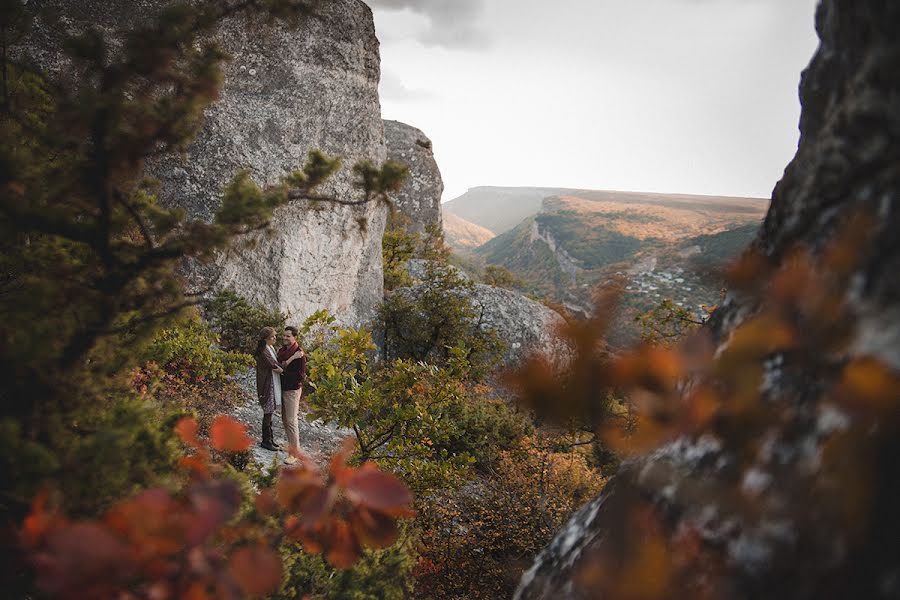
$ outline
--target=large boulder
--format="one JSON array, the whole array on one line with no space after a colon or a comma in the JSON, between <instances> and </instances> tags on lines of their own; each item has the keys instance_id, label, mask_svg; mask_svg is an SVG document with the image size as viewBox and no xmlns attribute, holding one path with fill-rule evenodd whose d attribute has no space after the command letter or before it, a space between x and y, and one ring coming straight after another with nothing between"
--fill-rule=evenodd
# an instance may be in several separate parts
<instances>
[{"instance_id":1,"label":"large boulder","mask_svg":"<svg viewBox=\"0 0 900 600\"><path fill-rule=\"evenodd\" d=\"M515 366L529 356L537 353L542 354L556 362L564 358L569 350L559 337L559 330L564 324L563 318L555 311L513 290L482 284L476 284L464 292L479 316L481 328L487 330L494 329L507 346L502 363L509 366Z\"/></svg>"},{"instance_id":2,"label":"large boulder","mask_svg":"<svg viewBox=\"0 0 900 600\"><path fill-rule=\"evenodd\" d=\"M693 597L740 598L900 598L900 519L896 518L900 492L895 461L900 444L888 428L898 409L896 402L875 426L834 400L842 367L855 359L875 358L897 374L900 368L900 263L900 102L900 4L875 0L822 0L815 19L821 43L801 81L801 138L797 153L774 190L771 207L753 246L776 268L802 243L815 258L823 258L841 229L860 213L870 219L866 235L847 255L827 254L832 264L847 267L843 257L856 256L845 295L848 307L846 343L838 347L821 347L814 358L822 367L813 372L796 356L783 352L761 361L761 399L780 416L756 437L756 450L740 455L734 448L753 448L752 441L736 446L740 431L716 429L715 422L644 457L627 462L601 495L573 516L525 573L515 597L519 600L599 598L611 575L597 560L607 556L607 564L625 564L629 559L614 548L636 547L636 561L611 576L633 577L622 584L650 595L633 597L679 597L652 581L672 576L666 553L673 549L682 556L705 557L704 568L691 568L678 574L680 584L695 585ZM734 330L759 310L758 298L732 290L706 328L719 351L729 348ZM630 507L652 507L661 520L653 526L663 542L639 543L650 535L639 519L628 518ZM875 369L857 383L873 391L886 380ZM812 298L816 289L806 289L804 298Z\"/></svg>"},{"instance_id":3,"label":"large boulder","mask_svg":"<svg viewBox=\"0 0 900 600\"><path fill-rule=\"evenodd\" d=\"M440 229L442 223L441 206L440 202L444 187L440 171L434 157L431 140L419 129L398 121L384 120L384 130L388 158L407 165L409 169L409 176L403 187L395 197L396 209L410 220L409 230L422 234L428 225L433 225Z\"/></svg>"},{"instance_id":4,"label":"large boulder","mask_svg":"<svg viewBox=\"0 0 900 600\"><path fill-rule=\"evenodd\" d=\"M182 206L192 218L210 220L219 204L223 187L240 169L249 169L256 183L267 184L303 164L311 148L343 158L343 168L320 191L349 201L360 197L349 168L359 159L382 163L386 157L378 91L380 58L371 9L359 0L332 0L316 4L315 14L295 26L269 22L245 13L224 22L216 37L231 58L226 65L220 99L206 111L204 127L183 155L163 156L148 166L148 172L161 181L160 200L166 206ZM369 318L382 296L381 242L388 208L378 202L355 207L297 201L275 211L273 231L253 236L239 250L220 255L210 267L187 266L188 279L198 287L229 287L250 300L283 310L299 321L319 308L326 308L347 324L358 324ZM66 71L58 51L61 31L83 29L88 23L114 33L155 15L169 0L143 0L137 3L124 0L42 0L32 3L39 10L34 38L38 57L53 70Z\"/></svg>"},{"instance_id":5,"label":"large boulder","mask_svg":"<svg viewBox=\"0 0 900 600\"><path fill-rule=\"evenodd\" d=\"M571 350L558 334L565 322L559 314L546 306L512 290L483 284L473 283L468 275L452 265L437 267L441 269L449 269L461 284L452 291L467 300L474 312L478 327L485 331L493 330L505 345L505 351L499 362L501 366L515 366L531 355L539 354L555 363L562 363L570 356ZM407 271L416 284L395 290L391 293L400 295L411 301L417 301L429 288L429 260L412 260L407 263Z\"/></svg>"}]
</instances>

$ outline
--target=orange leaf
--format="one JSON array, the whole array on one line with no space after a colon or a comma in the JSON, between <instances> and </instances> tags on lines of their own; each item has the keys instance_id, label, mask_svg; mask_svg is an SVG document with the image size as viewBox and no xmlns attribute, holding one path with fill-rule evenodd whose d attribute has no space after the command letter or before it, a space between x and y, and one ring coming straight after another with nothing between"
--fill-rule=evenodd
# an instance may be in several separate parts
<instances>
[{"instance_id":1,"label":"orange leaf","mask_svg":"<svg viewBox=\"0 0 900 600\"><path fill-rule=\"evenodd\" d=\"M246 434L246 426L232 418L224 415L218 415L214 421L210 429L211 439L213 448L220 451L237 452L243 452L249 450L254 441Z\"/></svg>"},{"instance_id":2,"label":"orange leaf","mask_svg":"<svg viewBox=\"0 0 900 600\"><path fill-rule=\"evenodd\" d=\"M341 447L332 457L329 468L329 471L333 479L340 485L344 485L348 478L352 475L355 470L347 466L346 463L355 448L355 439L348 437L342 441Z\"/></svg>"},{"instance_id":3,"label":"orange leaf","mask_svg":"<svg viewBox=\"0 0 900 600\"><path fill-rule=\"evenodd\" d=\"M183 600L208 600L210 597L207 592L204 584L200 582L193 582L190 586L181 596Z\"/></svg>"},{"instance_id":4,"label":"orange leaf","mask_svg":"<svg viewBox=\"0 0 900 600\"><path fill-rule=\"evenodd\" d=\"M900 377L877 359L872 357L864 357L853 360L844 369L842 378L836 393L840 402L850 408L856 408L868 413L875 415L887 414L892 411L900 410Z\"/></svg>"},{"instance_id":5,"label":"orange leaf","mask_svg":"<svg viewBox=\"0 0 900 600\"><path fill-rule=\"evenodd\" d=\"M614 451L622 455L631 456L644 453L659 446L675 437L679 433L675 427L662 424L654 419L639 415L636 420L635 432L625 432L622 427L615 425L609 425L601 428L599 432L604 444Z\"/></svg>"},{"instance_id":6,"label":"orange leaf","mask_svg":"<svg viewBox=\"0 0 900 600\"><path fill-rule=\"evenodd\" d=\"M176 433L184 444L196 448L200 446L201 444L197 435L199 427L197 421L192 418L186 417L179 420L175 427Z\"/></svg>"},{"instance_id":7,"label":"orange leaf","mask_svg":"<svg viewBox=\"0 0 900 600\"><path fill-rule=\"evenodd\" d=\"M201 477L206 477L208 474L208 462L198 455L194 455L190 456L185 456L180 458L178 462L180 467Z\"/></svg>"},{"instance_id":8,"label":"orange leaf","mask_svg":"<svg viewBox=\"0 0 900 600\"><path fill-rule=\"evenodd\" d=\"M280 556L267 546L260 544L239 548L231 557L229 563L230 571L241 590L246 594L252 596L262 596L276 591L281 583L282 573L282 564Z\"/></svg>"},{"instance_id":9,"label":"orange leaf","mask_svg":"<svg viewBox=\"0 0 900 600\"><path fill-rule=\"evenodd\" d=\"M791 347L795 341L795 335L793 329L787 324L769 315L763 315L752 319L741 325L733 332L727 347L726 352L729 356L734 355L743 357L747 356L754 357Z\"/></svg>"}]
</instances>

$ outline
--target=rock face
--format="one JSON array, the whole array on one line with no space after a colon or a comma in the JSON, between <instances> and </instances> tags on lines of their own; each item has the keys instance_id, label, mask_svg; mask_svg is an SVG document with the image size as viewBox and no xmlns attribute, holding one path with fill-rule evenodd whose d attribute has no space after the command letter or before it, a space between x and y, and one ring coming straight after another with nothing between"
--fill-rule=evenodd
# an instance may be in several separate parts
<instances>
[{"instance_id":1,"label":"rock face","mask_svg":"<svg viewBox=\"0 0 900 600\"><path fill-rule=\"evenodd\" d=\"M371 11L361 0L334 0L319 3L315 14L295 27L261 22L246 14L224 22L217 39L232 59L226 65L220 99L206 111L204 126L183 157L167 155L148 167L149 173L161 180L160 202L185 207L190 217L207 220L214 214L224 185L241 169L249 169L258 184L275 183L281 176L303 164L311 148L343 158L343 169L320 191L346 199L358 198L349 167L362 158L380 164L386 157L377 86L380 78L380 54ZM387 215L386 207L375 204L353 207L300 201L276 210L273 231L257 236L241 249L218 257L210 269L189 268L189 279L213 281L216 287L230 287L249 299L286 311L297 322L318 308L327 308L343 322L356 325L369 317L382 296L381 240ZM169 2L163 0L82 2L75 0L42 0L39 7L60 20L54 23L38 21L36 39L46 39L49 55L63 25L76 28L88 23L112 31L128 29L138 19L149 18Z\"/></svg>"},{"instance_id":2,"label":"rock face","mask_svg":"<svg viewBox=\"0 0 900 600\"><path fill-rule=\"evenodd\" d=\"M411 220L411 230L423 234L427 225L435 225L440 228L442 220L440 203L443 190L443 184L440 171L434 158L431 140L418 129L398 121L384 120L384 132L387 149L387 158L407 165L409 169L409 176L402 189L394 199L400 212Z\"/></svg>"},{"instance_id":3,"label":"rock face","mask_svg":"<svg viewBox=\"0 0 900 600\"><path fill-rule=\"evenodd\" d=\"M576 513L523 577L515 598L522 600L607 597L590 561L640 533L622 515L629 505L653 506L662 516L663 537L676 551L691 548L707 557L708 571L691 570L680 575L713 591L716 598L900 598L900 519L895 515L900 493L895 461L898 451L894 412L884 413L878 427L860 426L859 417L829 399L837 392L835 372L854 359L874 357L897 373L900 369L900 254L897 232L900 228L900 68L900 4L870 0L822 0L816 18L821 44L801 81L802 116L799 150L775 189L770 209L754 244L777 268L799 242L808 247L814 257L822 257L842 226L861 213L870 218L865 241L853 248L859 255L845 293L856 328L838 354L817 359L830 366L813 373L791 362L797 358L783 353L764 359L762 398L779 409L784 421L768 427L758 441L759 451L747 457L732 452L733 433L726 436L712 424L696 435L682 437L645 457L627 462L601 495ZM719 349L727 348L735 328L758 311L757 301L733 290L706 327ZM828 457L842 433L863 431L842 453L852 473L835 473ZM862 473L855 481L859 502L830 513L830 504L849 491L845 477ZM868 447L867 461L853 463L853 448ZM645 597L679 597L663 593ZM798 507L797 494L807 499Z\"/></svg>"},{"instance_id":4,"label":"rock face","mask_svg":"<svg viewBox=\"0 0 900 600\"><path fill-rule=\"evenodd\" d=\"M566 348L557 337L556 330L565 323L559 314L543 305L530 299L515 291L482 284L476 284L466 294L473 306L481 317L481 327L488 330L493 328L508 347L501 362L507 365L516 365L532 353L541 352L557 359L566 353Z\"/></svg>"},{"instance_id":5,"label":"rock face","mask_svg":"<svg viewBox=\"0 0 900 600\"><path fill-rule=\"evenodd\" d=\"M173 156L153 168L162 181L165 195L198 217L209 218L222 187L237 169L250 168L257 183L273 182L290 169L304 163L307 151L317 148L331 156L343 156L344 167L321 191L348 199L357 197L349 167L361 158L380 163L386 158L377 89L380 73L379 51L370 9L359 0L340 0L321 4L316 16L294 30L282 25L254 26L241 19L225 24L220 39L233 58L228 64L221 98L208 112L206 125L188 151L184 162ZM220 256L216 262L217 287L230 287L251 300L282 309L296 322L324 307L346 324L359 324L370 317L382 294L381 242L387 209L376 204L353 207L298 202L275 211L273 232L258 236L253 247Z\"/></svg>"}]
</instances>

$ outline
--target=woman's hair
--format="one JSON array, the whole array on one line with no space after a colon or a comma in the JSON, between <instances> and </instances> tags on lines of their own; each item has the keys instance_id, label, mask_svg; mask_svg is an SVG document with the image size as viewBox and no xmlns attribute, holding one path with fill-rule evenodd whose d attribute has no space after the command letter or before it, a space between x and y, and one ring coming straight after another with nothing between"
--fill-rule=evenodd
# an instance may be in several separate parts
<instances>
[{"instance_id":1,"label":"woman's hair","mask_svg":"<svg viewBox=\"0 0 900 600\"><path fill-rule=\"evenodd\" d=\"M266 327L262 328L259 333L257 341L257 346L255 351L254 356L260 356L265 349L266 345L266 340L270 337L276 335L276 330L272 327Z\"/></svg>"}]
</instances>

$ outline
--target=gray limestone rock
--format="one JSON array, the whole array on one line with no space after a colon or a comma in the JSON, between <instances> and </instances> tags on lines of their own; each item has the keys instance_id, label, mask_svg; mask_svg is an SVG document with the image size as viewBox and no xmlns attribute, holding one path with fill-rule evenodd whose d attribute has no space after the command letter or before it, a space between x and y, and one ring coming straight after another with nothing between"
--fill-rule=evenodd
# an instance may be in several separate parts
<instances>
[{"instance_id":1,"label":"gray limestone rock","mask_svg":"<svg viewBox=\"0 0 900 600\"><path fill-rule=\"evenodd\" d=\"M333 0L318 3L315 15L294 26L267 22L246 13L223 22L216 38L232 59L225 64L224 81L219 100L206 111L204 126L183 156L165 155L148 166L148 172L161 181L160 203L185 208L191 218L210 220L219 204L223 188L239 169L249 169L257 184L273 183L305 162L308 151L314 149L343 158L343 168L319 191L345 199L359 199L350 169L357 160L367 159L379 165L386 157L378 91L380 56L371 10L361 0ZM218 256L211 266L186 265L188 280L197 286L229 287L253 301L282 309L298 322L317 309L326 308L345 323L357 325L369 318L382 295L381 243L388 207L375 203L356 207L298 201L276 210L272 231L253 236L235 250ZM52 71L65 75L65 63L60 60L59 45L62 32L94 25L114 34L152 16L169 3L165 0L143 0L137 3L123 0L42 0L33 3L41 12L35 26L34 54Z\"/></svg>"},{"instance_id":2,"label":"gray limestone rock","mask_svg":"<svg viewBox=\"0 0 900 600\"><path fill-rule=\"evenodd\" d=\"M172 156L152 168L162 181L164 196L202 218L209 218L223 186L238 169L250 168L257 183L270 183L303 163L309 150L318 148L330 156L341 156L345 167L320 191L346 199L360 198L349 169L357 160L368 159L378 164L386 158L377 89L381 67L371 10L359 0L340 0L321 4L316 15L295 30L280 24L263 26L237 19L225 25L220 39L231 56L220 100L208 111L206 124L184 158ZM214 270L215 287L230 287L251 300L286 311L294 322L299 320L324 307L344 323L357 325L369 318L382 295L381 241L387 209L378 203L355 207L300 201L276 210L272 232L257 235L250 245L217 257Z\"/></svg>"},{"instance_id":3,"label":"gray limestone rock","mask_svg":"<svg viewBox=\"0 0 900 600\"><path fill-rule=\"evenodd\" d=\"M431 140L419 129L397 121L384 120L384 131L388 158L407 165L409 169L409 176L402 189L395 199L397 209L412 221L412 231L423 233L427 225L436 225L439 229L442 225L441 206L441 196L444 188L440 171L433 155Z\"/></svg>"},{"instance_id":4,"label":"gray limestone rock","mask_svg":"<svg viewBox=\"0 0 900 600\"><path fill-rule=\"evenodd\" d=\"M853 520L832 505L850 491L825 463L835 433L846 432L857 417L828 399L842 364L856 357L873 357L900 372L900 255L900 105L900 4L873 0L821 0L815 19L821 44L801 79L801 138L797 153L774 190L771 207L754 245L775 265L781 264L799 242L820 258L837 232L857 214L870 217L866 240L853 249L859 254L846 295L856 328L841 354L814 357L824 366L814 373L789 353L769 356L762 363L761 398L782 410L782 420L765 426L755 457L736 454L730 438L710 425L701 434L684 438L625 464L601 495L573 516L525 574L515 595L516 600L583 599L602 597L596 589L578 583L590 579L591 562L633 535L622 515L630 504L652 505L662 514L668 543L687 531L719 562L716 569L681 572L678 578L712 589L716 598L900 598L900 521L895 517L900 494L895 458L900 450L895 431L865 442L879 431L856 424L869 432L853 444L873 443L869 459L848 468L867 474L855 483L858 494L869 494ZM727 346L736 327L759 309L756 300L732 291L706 327L719 349ZM891 415L885 414L880 427L891 428Z\"/></svg>"},{"instance_id":5,"label":"gray limestone rock","mask_svg":"<svg viewBox=\"0 0 900 600\"><path fill-rule=\"evenodd\" d=\"M557 335L557 331L564 323L562 317L551 309L512 290L481 284L476 284L465 293L479 315L482 329L494 329L502 340L506 341L507 349L502 362L507 365L516 365L531 354L541 353L554 360L560 359L567 352L567 348Z\"/></svg>"}]
</instances>

